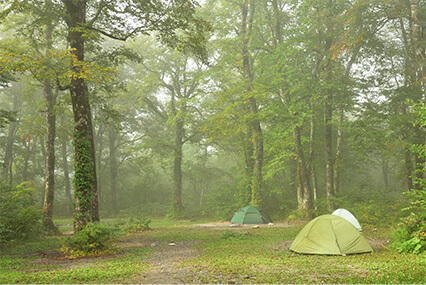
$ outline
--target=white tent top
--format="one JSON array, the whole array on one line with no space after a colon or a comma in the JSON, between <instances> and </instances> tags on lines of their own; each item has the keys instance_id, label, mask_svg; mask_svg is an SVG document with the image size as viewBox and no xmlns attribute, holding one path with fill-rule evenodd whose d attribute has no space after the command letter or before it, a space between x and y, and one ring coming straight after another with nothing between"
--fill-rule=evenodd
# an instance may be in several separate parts
<instances>
[{"instance_id":1,"label":"white tent top","mask_svg":"<svg viewBox=\"0 0 426 285\"><path fill-rule=\"evenodd\" d=\"M345 209L340 208L340 209L335 210L332 214L333 215L339 216L345 219L355 226L359 231L362 231L362 229L358 221L352 213Z\"/></svg>"}]
</instances>

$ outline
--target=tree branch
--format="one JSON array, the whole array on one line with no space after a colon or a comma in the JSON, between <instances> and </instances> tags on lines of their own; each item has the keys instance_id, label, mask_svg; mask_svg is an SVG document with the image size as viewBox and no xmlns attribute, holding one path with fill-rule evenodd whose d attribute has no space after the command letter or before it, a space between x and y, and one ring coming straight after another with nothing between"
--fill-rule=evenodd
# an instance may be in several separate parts
<instances>
[{"instance_id":1,"label":"tree branch","mask_svg":"<svg viewBox=\"0 0 426 285\"><path fill-rule=\"evenodd\" d=\"M129 38L136 34L140 29L139 27L136 28L128 34L124 36L121 37L117 36L96 28L94 27L89 26L87 29L95 31L109 38L121 41L125 41ZM141 32L144 34L148 35L148 33L146 32Z\"/></svg>"}]
</instances>

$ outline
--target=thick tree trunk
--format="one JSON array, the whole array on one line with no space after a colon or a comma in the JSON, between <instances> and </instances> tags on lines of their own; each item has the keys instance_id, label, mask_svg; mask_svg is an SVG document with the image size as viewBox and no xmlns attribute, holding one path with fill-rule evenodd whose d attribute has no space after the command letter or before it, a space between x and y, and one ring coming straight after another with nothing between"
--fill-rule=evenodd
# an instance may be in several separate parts
<instances>
[{"instance_id":1,"label":"thick tree trunk","mask_svg":"<svg viewBox=\"0 0 426 285\"><path fill-rule=\"evenodd\" d=\"M66 7L66 18L69 32L68 37L69 42L72 53L75 57L71 64L71 70L73 75L71 78L70 87L71 99L74 117L74 136L75 158L75 207L74 230L76 233L83 228L87 223L99 220L98 198L95 155L94 142L91 113L87 86L84 78L82 75L85 49L83 32L80 30L86 21L86 0L62 0Z\"/></svg>"}]
</instances>

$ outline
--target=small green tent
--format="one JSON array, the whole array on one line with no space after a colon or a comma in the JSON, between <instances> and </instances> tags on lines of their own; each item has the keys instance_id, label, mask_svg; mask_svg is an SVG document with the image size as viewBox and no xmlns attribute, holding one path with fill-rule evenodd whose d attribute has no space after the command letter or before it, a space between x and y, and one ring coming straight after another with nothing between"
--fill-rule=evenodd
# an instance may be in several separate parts
<instances>
[{"instance_id":1,"label":"small green tent","mask_svg":"<svg viewBox=\"0 0 426 285\"><path fill-rule=\"evenodd\" d=\"M309 254L314 254L337 255L363 253L372 252L373 250L365 238L352 224L342 217L334 215L322 215L309 222L300 232L295 239L290 247L290 250L298 253Z\"/></svg>"},{"instance_id":2,"label":"small green tent","mask_svg":"<svg viewBox=\"0 0 426 285\"><path fill-rule=\"evenodd\" d=\"M268 215L262 210L254 206L247 206L243 208L242 208L235 214L231 220L231 223L242 224L267 224L272 222L272 221Z\"/></svg>"}]
</instances>

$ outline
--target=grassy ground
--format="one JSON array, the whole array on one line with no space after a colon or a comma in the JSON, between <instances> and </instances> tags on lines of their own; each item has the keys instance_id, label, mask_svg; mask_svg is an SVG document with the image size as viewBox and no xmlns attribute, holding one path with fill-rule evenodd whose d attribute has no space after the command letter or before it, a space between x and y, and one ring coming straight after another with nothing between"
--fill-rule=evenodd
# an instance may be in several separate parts
<instances>
[{"instance_id":1,"label":"grassy ground","mask_svg":"<svg viewBox=\"0 0 426 285\"><path fill-rule=\"evenodd\" d=\"M231 228L227 225L210 226L193 223L156 220L149 225L154 229L139 234L127 236L118 244L119 250L116 254L69 260L56 250L60 247L61 240L57 238L50 238L42 241L29 243L4 250L0 253L0 283L155 283L161 279L148 279L155 266L163 263L174 269L160 273L164 275L173 274L168 280L172 283L394 283L426 283L426 256L402 255L386 248L390 233L389 229L378 229L374 231L370 228L365 228L365 234L375 249L374 253L344 256L299 255L288 251L288 247L303 225L275 227L262 226L256 230L249 227ZM170 242L192 248L191 256L176 258L169 265L165 259L179 247L168 246ZM69 231L69 221L57 221L64 231Z\"/></svg>"}]
</instances>

